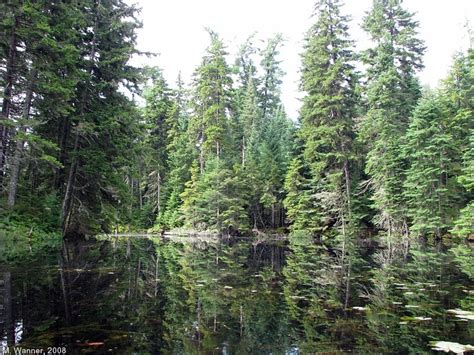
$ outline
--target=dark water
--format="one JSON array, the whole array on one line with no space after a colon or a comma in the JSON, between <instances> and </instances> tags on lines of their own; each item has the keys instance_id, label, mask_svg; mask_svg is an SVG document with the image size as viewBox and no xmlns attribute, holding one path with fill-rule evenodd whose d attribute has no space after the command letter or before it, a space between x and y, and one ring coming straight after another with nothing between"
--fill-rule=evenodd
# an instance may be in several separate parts
<instances>
[{"instance_id":1,"label":"dark water","mask_svg":"<svg viewBox=\"0 0 474 355\"><path fill-rule=\"evenodd\" d=\"M26 253L0 267L0 353L15 345L24 349L40 348L58 354L94 353L133 354L175 353L180 354L291 354L351 352L364 354L381 353L430 353L433 341L446 341L473 345L474 321L450 310L474 311L474 290L472 280L474 273L472 249L466 246L440 251L426 247L421 250L414 249L406 258L388 265L383 262L383 253L360 247L351 253L350 276L334 251L308 241L253 245L247 242L218 243L186 243L133 240L132 242L84 241L65 244L62 249L33 259Z\"/></svg>"}]
</instances>

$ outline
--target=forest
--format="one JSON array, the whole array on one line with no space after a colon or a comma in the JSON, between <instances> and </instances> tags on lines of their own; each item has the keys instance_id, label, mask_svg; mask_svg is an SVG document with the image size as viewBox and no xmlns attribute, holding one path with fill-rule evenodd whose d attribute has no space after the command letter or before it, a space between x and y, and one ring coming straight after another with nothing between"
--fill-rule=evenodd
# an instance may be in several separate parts
<instances>
[{"instance_id":1,"label":"forest","mask_svg":"<svg viewBox=\"0 0 474 355\"><path fill-rule=\"evenodd\" d=\"M303 104L296 121L287 116L282 100L284 33L264 39L253 33L232 55L226 42L214 29L206 29L209 40L190 81L167 82L161 68L133 65L135 58L156 56L138 49L137 34L142 25L139 7L123 0L83 0L75 1L13 0L0 2L0 329L0 353L10 346L41 347L58 346L83 352L144 353L307 353L317 351L349 351L359 353L423 353L432 350L460 352L473 350L472 342L474 309L473 270L474 210L474 35L467 29L472 45L467 51L454 54L448 76L435 88L424 87L418 77L427 48L419 35L419 23L401 0L373 0L360 26L370 39L369 48L359 51L350 35L352 24L341 0L315 0L312 26L305 33L299 84ZM148 239L117 237L127 233L146 234ZM176 241L165 240L164 234L178 236ZM197 234L211 237L191 241Z\"/></svg>"},{"instance_id":2,"label":"forest","mask_svg":"<svg viewBox=\"0 0 474 355\"><path fill-rule=\"evenodd\" d=\"M136 68L129 61L135 55L154 55L136 50L136 31L140 28L139 9L120 0L92 0L73 3L42 1L14 1L1 3L1 32L0 59L2 96L0 173L2 228L7 234L18 229L60 233L67 236L90 235L117 230L170 230L178 228L242 235L271 230L282 233L304 231L322 239L352 239L381 233L391 239L459 237L468 238L474 231L474 187L473 50L455 55L449 75L437 89L422 88L416 74L423 66L424 43L417 36L418 23L399 1L375 1L361 24L372 40L372 47L358 54L349 36L349 18L342 13L340 1L317 1L313 25L306 33L301 69L300 88L304 94L302 110L296 123L288 118L281 101L282 68L279 50L284 43L283 35L277 34L259 48L251 35L241 46L237 58L229 58L224 41L209 28L210 41L189 85L179 79L170 86L159 68Z\"/></svg>"}]
</instances>

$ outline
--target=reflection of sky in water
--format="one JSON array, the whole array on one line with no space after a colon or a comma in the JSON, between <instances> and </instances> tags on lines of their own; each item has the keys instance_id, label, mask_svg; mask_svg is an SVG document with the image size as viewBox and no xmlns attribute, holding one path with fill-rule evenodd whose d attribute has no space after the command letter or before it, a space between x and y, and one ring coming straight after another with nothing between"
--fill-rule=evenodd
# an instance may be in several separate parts
<instances>
[{"instance_id":1,"label":"reflection of sky in water","mask_svg":"<svg viewBox=\"0 0 474 355\"><path fill-rule=\"evenodd\" d=\"M16 321L15 328L15 344L17 344L22 340L23 330L23 321L22 319L17 322Z\"/></svg>"},{"instance_id":2,"label":"reflection of sky in water","mask_svg":"<svg viewBox=\"0 0 474 355\"><path fill-rule=\"evenodd\" d=\"M299 353L299 348L297 347L293 347L288 350L286 350L285 355L298 355Z\"/></svg>"},{"instance_id":3,"label":"reflection of sky in water","mask_svg":"<svg viewBox=\"0 0 474 355\"><path fill-rule=\"evenodd\" d=\"M326 252L310 242L283 246L262 243L256 247L245 242L227 245L165 243L136 240L131 246L127 257L126 243L113 245L82 244L70 246L71 262L58 268L55 256L46 267L41 263L42 276L38 277L38 265L24 263L15 271L12 284L13 325L8 328L8 336L12 343L56 345L64 344L72 350L111 351L122 349L124 353L152 353L162 347L164 351L185 353L191 349L225 354L259 352L295 355L317 351L350 350L360 353L389 353L391 348L405 346L403 350L415 349L421 353L431 348L431 339L468 343L469 324L460 324L455 312L467 312L470 292L467 279L449 255L441 253L416 253L388 278L373 262L368 273L364 259L358 259L353 271L358 278L353 281L352 299L347 310L347 318L341 318L339 285L328 283L335 274L334 262ZM0 355L7 344L6 334L0 323ZM439 279L438 271L441 266L449 272L450 278ZM372 287L364 294L359 294L365 287ZM380 279L371 275L379 272ZM385 293L377 292L382 287Z\"/></svg>"}]
</instances>

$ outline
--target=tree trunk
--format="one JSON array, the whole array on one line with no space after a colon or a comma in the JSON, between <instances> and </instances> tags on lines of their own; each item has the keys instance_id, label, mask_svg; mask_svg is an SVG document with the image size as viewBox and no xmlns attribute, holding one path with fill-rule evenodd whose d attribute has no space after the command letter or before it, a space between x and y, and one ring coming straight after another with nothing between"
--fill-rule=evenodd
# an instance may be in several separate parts
<instances>
[{"instance_id":1,"label":"tree trunk","mask_svg":"<svg viewBox=\"0 0 474 355\"><path fill-rule=\"evenodd\" d=\"M19 24L18 18L15 15L15 20L10 39L8 57L6 65L6 73L5 75L6 81L3 94L2 111L0 118L0 121L6 121L9 119L12 102L11 101L12 91L15 73L17 48L17 41L16 30ZM2 184L5 171L7 156L7 149L8 129L6 125L0 123L0 185Z\"/></svg>"},{"instance_id":2,"label":"tree trunk","mask_svg":"<svg viewBox=\"0 0 474 355\"><path fill-rule=\"evenodd\" d=\"M271 208L271 222L272 228L275 228L275 203L272 203Z\"/></svg>"},{"instance_id":3,"label":"tree trunk","mask_svg":"<svg viewBox=\"0 0 474 355\"><path fill-rule=\"evenodd\" d=\"M69 225L71 209L72 201L72 191L75 184L76 170L77 159L74 156L70 167L68 177L65 194L63 200L61 211L61 223L63 234L66 234ZM79 139L79 132L77 129L75 136L75 140L73 150L73 154L77 151Z\"/></svg>"},{"instance_id":4,"label":"tree trunk","mask_svg":"<svg viewBox=\"0 0 474 355\"><path fill-rule=\"evenodd\" d=\"M11 277L11 272L8 271L3 273L3 289L4 287L3 301L5 309L5 328L6 334L7 346L15 346L15 324L13 312L12 290Z\"/></svg>"},{"instance_id":5,"label":"tree trunk","mask_svg":"<svg viewBox=\"0 0 474 355\"><path fill-rule=\"evenodd\" d=\"M15 204L18 185L19 176L21 159L23 154L24 146L24 140L17 140L16 148L12 163L10 179L8 197L7 206L11 209ZM36 75L36 71L33 69L30 75L29 84L26 92L22 115L22 121L27 121L29 117L33 93L33 88ZM26 132L26 126L24 122L20 132L21 131Z\"/></svg>"},{"instance_id":6,"label":"tree trunk","mask_svg":"<svg viewBox=\"0 0 474 355\"><path fill-rule=\"evenodd\" d=\"M62 121L61 127L60 131L58 135L58 144L60 151L58 160L62 165L62 167L55 169L55 178L54 185L56 190L59 191L63 185L64 181L65 174L65 170L64 166L66 165L67 155L66 147L67 143L70 133L71 126L70 121L67 117L64 117Z\"/></svg>"},{"instance_id":7,"label":"tree trunk","mask_svg":"<svg viewBox=\"0 0 474 355\"><path fill-rule=\"evenodd\" d=\"M158 215L160 214L161 210L161 176L159 170L157 173L157 211Z\"/></svg>"},{"instance_id":8,"label":"tree trunk","mask_svg":"<svg viewBox=\"0 0 474 355\"><path fill-rule=\"evenodd\" d=\"M242 140L242 167L245 167L246 159L246 150L245 141L245 137L243 137Z\"/></svg>"},{"instance_id":9,"label":"tree trunk","mask_svg":"<svg viewBox=\"0 0 474 355\"><path fill-rule=\"evenodd\" d=\"M76 179L76 175L78 162L76 156L79 145L79 125L78 126L76 128L74 144L72 154L73 154L71 164L69 171L65 194L63 200L61 212L61 223L63 234L67 234L68 230L72 211L73 191ZM96 39L99 17L98 12L98 8L100 4L100 0L94 1L95 9L95 20L93 37L91 41L91 50L90 54L91 62L88 69L89 78L86 82L82 94L79 112L79 122L83 118L88 97L88 87L90 82L90 78L93 74L94 62L96 54L97 38Z\"/></svg>"}]
</instances>

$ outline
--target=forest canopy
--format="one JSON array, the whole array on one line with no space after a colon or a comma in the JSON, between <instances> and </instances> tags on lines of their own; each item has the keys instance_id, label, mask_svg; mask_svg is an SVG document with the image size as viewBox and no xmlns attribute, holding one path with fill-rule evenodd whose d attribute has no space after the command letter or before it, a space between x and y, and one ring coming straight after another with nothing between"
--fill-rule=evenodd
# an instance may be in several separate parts
<instances>
[{"instance_id":1,"label":"forest canopy","mask_svg":"<svg viewBox=\"0 0 474 355\"><path fill-rule=\"evenodd\" d=\"M144 54L137 50L137 31L141 26L138 7L121 0L83 0L73 2L16 0L0 3L0 80L2 104L0 122L0 226L7 234L31 231L59 232L70 237L116 231L161 231L179 228L235 235L249 235L270 231L284 234L305 231L320 239L342 244L344 250L352 239L383 235L389 244L411 238L473 237L474 229L474 49L455 55L449 74L436 89L423 88L418 78L426 48L418 33L419 24L400 0L374 0L361 25L371 40L370 48L357 52L349 33L351 24L339 0L316 0L313 24L305 35L301 64L302 107L297 122L287 117L281 95L284 34L276 34L261 44L253 34L241 45L237 56L229 55L225 40L210 28L207 48L189 83L178 78L176 83L167 83L160 68L132 66L131 58Z\"/></svg>"}]
</instances>

